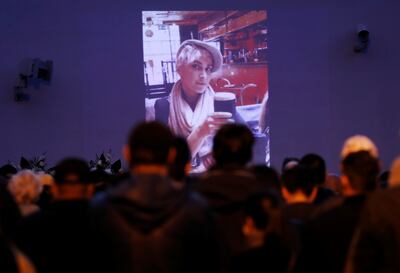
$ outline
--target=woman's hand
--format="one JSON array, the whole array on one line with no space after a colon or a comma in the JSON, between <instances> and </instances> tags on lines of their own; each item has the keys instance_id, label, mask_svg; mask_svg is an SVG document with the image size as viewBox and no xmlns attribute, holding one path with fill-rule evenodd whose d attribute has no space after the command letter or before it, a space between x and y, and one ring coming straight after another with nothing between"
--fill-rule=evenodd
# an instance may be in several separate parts
<instances>
[{"instance_id":1,"label":"woman's hand","mask_svg":"<svg viewBox=\"0 0 400 273\"><path fill-rule=\"evenodd\" d=\"M209 169L213 164L214 166L215 161L213 157L211 151L210 153L200 158L201 159L203 164L206 169Z\"/></svg>"},{"instance_id":2,"label":"woman's hand","mask_svg":"<svg viewBox=\"0 0 400 273\"><path fill-rule=\"evenodd\" d=\"M200 126L196 127L188 137L187 140L192 153L192 156L196 154L199 150L205 138L216 133L217 130L225 124L234 122L232 118L232 114L228 112L215 112L210 114Z\"/></svg>"},{"instance_id":3,"label":"woman's hand","mask_svg":"<svg viewBox=\"0 0 400 273\"><path fill-rule=\"evenodd\" d=\"M200 130L203 135L206 136L213 134L217 132L219 128L228 123L230 123L235 122L230 118L232 118L232 114L228 112L213 112L215 113L210 113L206 120L200 125Z\"/></svg>"}]
</instances>

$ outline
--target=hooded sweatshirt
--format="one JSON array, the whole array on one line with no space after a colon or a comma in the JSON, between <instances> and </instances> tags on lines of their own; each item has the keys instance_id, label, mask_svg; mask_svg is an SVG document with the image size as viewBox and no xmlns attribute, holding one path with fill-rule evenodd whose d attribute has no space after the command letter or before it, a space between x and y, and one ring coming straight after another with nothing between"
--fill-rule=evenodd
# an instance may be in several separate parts
<instances>
[{"instance_id":1,"label":"hooded sweatshirt","mask_svg":"<svg viewBox=\"0 0 400 273\"><path fill-rule=\"evenodd\" d=\"M94 219L104 243L105 257L108 261L109 270L114 272L219 272L218 243L214 230L213 220L205 201L198 195L174 188L170 179L165 176L153 175L133 175L131 179L125 181L118 186L102 196L96 197L94 201Z\"/></svg>"}]
</instances>

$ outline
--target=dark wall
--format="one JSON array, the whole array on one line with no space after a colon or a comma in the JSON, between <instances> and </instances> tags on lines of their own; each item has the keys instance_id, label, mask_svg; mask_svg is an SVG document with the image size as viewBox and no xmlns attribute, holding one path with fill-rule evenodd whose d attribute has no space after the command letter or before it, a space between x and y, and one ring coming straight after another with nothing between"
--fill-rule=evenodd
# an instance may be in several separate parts
<instances>
[{"instance_id":1,"label":"dark wall","mask_svg":"<svg viewBox=\"0 0 400 273\"><path fill-rule=\"evenodd\" d=\"M319 3L310 1L300 1L296 4L282 4L274 6L270 9L270 72L272 139L272 161L276 164L286 155L300 156L308 152L320 153L327 159L329 170L334 171L338 169L339 152L345 139L353 134L364 134L372 138L378 146L384 167L388 168L390 163L400 150L400 111L396 104L400 98L400 79L397 73L400 55L396 48L400 38L396 33L400 26L396 11L400 6L399 2L391 1L323 1ZM370 48L366 54L356 54L352 51L356 41L356 28L359 23L367 24L370 31L371 41Z\"/></svg>"},{"instance_id":2,"label":"dark wall","mask_svg":"<svg viewBox=\"0 0 400 273\"><path fill-rule=\"evenodd\" d=\"M46 152L50 165L66 155L79 155L92 160L96 153L111 149L115 158L119 158L129 128L144 118L142 54L141 10L188 9L264 8L268 10L269 46L269 65L271 120L271 153L273 165L279 166L283 157L288 155L299 156L307 152L317 152L326 157L330 171L337 171L339 151L344 140L355 133L368 135L377 143L385 168L398 153L400 141L399 133L400 115L396 103L400 100L398 68L400 54L396 47L400 44L400 38L396 35L400 24L397 19L400 2L379 0L361 1L338 0L334 1L284 1L280 0L262 1L202 1L194 4L182 1L168 1L171 5L159 0L139 5L131 0L117 1L102 0L94 1L51 1L5 0L0 3L0 121L3 126L0 144L0 165L9 160L16 162L21 155L31 157ZM13 88L16 84L18 74L24 71L23 59L36 57L54 60L54 76L51 86L43 86L38 90L29 90L33 97L29 102L19 103L13 101ZM359 23L367 24L371 33L371 45L367 54L355 54L352 50L356 41L355 30Z\"/></svg>"}]
</instances>

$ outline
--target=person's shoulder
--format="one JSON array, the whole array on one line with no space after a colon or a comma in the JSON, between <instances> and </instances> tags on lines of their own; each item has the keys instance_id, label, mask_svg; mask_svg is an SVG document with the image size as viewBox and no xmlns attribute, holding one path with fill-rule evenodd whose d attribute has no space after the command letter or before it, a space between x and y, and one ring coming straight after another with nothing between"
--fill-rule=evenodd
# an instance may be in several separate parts
<instances>
[{"instance_id":1,"label":"person's shoulder","mask_svg":"<svg viewBox=\"0 0 400 273\"><path fill-rule=\"evenodd\" d=\"M381 203L386 201L387 202L394 202L392 201L399 202L400 204L400 187L393 187L395 188L381 189L376 190L368 195L368 200L370 200L370 202L376 202Z\"/></svg>"},{"instance_id":2,"label":"person's shoulder","mask_svg":"<svg viewBox=\"0 0 400 273\"><path fill-rule=\"evenodd\" d=\"M40 224L41 224L42 221L47 218L45 214L47 214L46 213L42 211L39 211L24 217L20 220L19 225L20 227L25 228L36 226Z\"/></svg>"},{"instance_id":3,"label":"person's shoulder","mask_svg":"<svg viewBox=\"0 0 400 273\"><path fill-rule=\"evenodd\" d=\"M335 195L324 202L320 204L316 205L312 217L315 218L319 217L319 216L324 214L330 211L335 209L343 204L345 199L341 196Z\"/></svg>"},{"instance_id":4,"label":"person's shoulder","mask_svg":"<svg viewBox=\"0 0 400 273\"><path fill-rule=\"evenodd\" d=\"M133 177L129 176L118 182L118 184L111 187L104 191L99 192L95 194L92 198L90 202L90 207L95 208L101 207L106 205L112 199L115 197L120 195L130 188L133 183L132 182L132 178Z\"/></svg>"},{"instance_id":5,"label":"person's shoulder","mask_svg":"<svg viewBox=\"0 0 400 273\"><path fill-rule=\"evenodd\" d=\"M187 198L187 203L200 208L208 208L208 203L206 198L199 192L190 190L186 192Z\"/></svg>"},{"instance_id":6,"label":"person's shoulder","mask_svg":"<svg viewBox=\"0 0 400 273\"><path fill-rule=\"evenodd\" d=\"M204 174L199 180L195 189L201 192L206 191L219 191L228 192L241 191L243 195L252 192L263 191L267 190L267 186L261 181L256 177L255 173L248 168L244 167L235 167L230 166L226 167L217 168L213 169Z\"/></svg>"},{"instance_id":7,"label":"person's shoulder","mask_svg":"<svg viewBox=\"0 0 400 273\"><path fill-rule=\"evenodd\" d=\"M201 193L193 191L189 191L191 192L186 192L186 198L184 202L183 201L181 206L180 213L175 214L174 218L175 217L188 221L192 223L197 223L200 225L212 223L214 220L215 215L213 210L209 204L208 201Z\"/></svg>"},{"instance_id":8,"label":"person's shoulder","mask_svg":"<svg viewBox=\"0 0 400 273\"><path fill-rule=\"evenodd\" d=\"M249 168L242 166L225 166L221 167L214 167L212 168L203 175L200 179L202 180L215 179L219 179L219 180L227 178L232 179L232 178L236 178L240 179L240 178L253 180L257 180L255 174Z\"/></svg>"},{"instance_id":9,"label":"person's shoulder","mask_svg":"<svg viewBox=\"0 0 400 273\"><path fill-rule=\"evenodd\" d=\"M316 205L322 204L325 202L326 202L337 195L334 191L328 188L321 186L319 187L318 188L317 195L314 201L314 204L318 204Z\"/></svg>"},{"instance_id":10,"label":"person's shoulder","mask_svg":"<svg viewBox=\"0 0 400 273\"><path fill-rule=\"evenodd\" d=\"M39 211L37 212L22 218L21 219L16 226L13 232L18 244L26 244L32 240L38 240L42 239L47 236L48 233L52 231L51 224L51 217L49 217L48 213L44 211ZM21 239L26 240L26 242L22 242Z\"/></svg>"},{"instance_id":11,"label":"person's shoulder","mask_svg":"<svg viewBox=\"0 0 400 273\"><path fill-rule=\"evenodd\" d=\"M392 215L397 215L397 212L400 212L400 187L395 188L383 189L374 191L368 195L365 204L365 210L372 215L383 218L384 217L392 217Z\"/></svg>"},{"instance_id":12,"label":"person's shoulder","mask_svg":"<svg viewBox=\"0 0 400 273\"><path fill-rule=\"evenodd\" d=\"M336 196L336 193L331 189L327 188L323 186L319 186L321 187L318 187L318 194L323 195L321 196L328 198L326 197L331 197Z\"/></svg>"}]
</instances>

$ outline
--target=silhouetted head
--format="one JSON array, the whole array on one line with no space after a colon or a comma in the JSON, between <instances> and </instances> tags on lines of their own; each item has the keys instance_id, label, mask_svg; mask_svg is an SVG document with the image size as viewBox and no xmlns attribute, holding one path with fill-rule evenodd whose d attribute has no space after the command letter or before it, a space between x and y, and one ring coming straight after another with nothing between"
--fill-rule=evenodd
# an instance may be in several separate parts
<instances>
[{"instance_id":1,"label":"silhouetted head","mask_svg":"<svg viewBox=\"0 0 400 273\"><path fill-rule=\"evenodd\" d=\"M252 149L254 142L254 138L252 133L249 128L243 125L237 124L226 124L220 128L214 138L213 145L213 156L218 166L229 164L245 165L251 160L252 156Z\"/></svg>"},{"instance_id":2,"label":"silhouetted head","mask_svg":"<svg viewBox=\"0 0 400 273\"><path fill-rule=\"evenodd\" d=\"M300 163L304 166L308 167L309 169L312 173L315 185L323 185L326 178L326 165L324 159L320 156L319 155L310 153L311 154L307 154L301 158Z\"/></svg>"},{"instance_id":3,"label":"silhouetted head","mask_svg":"<svg viewBox=\"0 0 400 273\"><path fill-rule=\"evenodd\" d=\"M300 164L296 166L287 170L283 173L281 178L282 182L282 186L291 194L295 194L297 192L302 192L306 196L310 196L315 186L313 179L313 175L311 169L308 167Z\"/></svg>"},{"instance_id":4,"label":"silhouetted head","mask_svg":"<svg viewBox=\"0 0 400 273\"><path fill-rule=\"evenodd\" d=\"M372 155L369 151L361 151L359 152L351 153L343 159L341 164L343 177L346 181L341 181L345 183L344 187L347 185L351 187L353 190L361 193L375 189L377 185L378 176L380 172L380 165L378 159Z\"/></svg>"},{"instance_id":5,"label":"silhouetted head","mask_svg":"<svg viewBox=\"0 0 400 273\"><path fill-rule=\"evenodd\" d=\"M285 157L282 163L281 172L282 173L288 169L289 169L299 164L300 160L299 158L295 157Z\"/></svg>"},{"instance_id":6,"label":"silhouetted head","mask_svg":"<svg viewBox=\"0 0 400 273\"><path fill-rule=\"evenodd\" d=\"M66 158L57 164L57 165L54 169L54 179L56 184L81 184L90 182L90 171L88 163L84 160L79 158Z\"/></svg>"},{"instance_id":7,"label":"silhouetted head","mask_svg":"<svg viewBox=\"0 0 400 273\"><path fill-rule=\"evenodd\" d=\"M181 137L176 137L174 138L173 147L174 147L176 151L176 155L174 161L170 164L169 171L171 178L172 178L177 181L182 181L187 175L190 170L191 153L188 145L186 139L185 139Z\"/></svg>"},{"instance_id":8,"label":"silhouetted head","mask_svg":"<svg viewBox=\"0 0 400 273\"><path fill-rule=\"evenodd\" d=\"M141 123L135 127L134 127L129 136L128 141L126 155L131 167L138 165L166 165L167 163L169 154L173 144L174 138L170 130L164 125L155 121L150 122Z\"/></svg>"}]
</instances>

